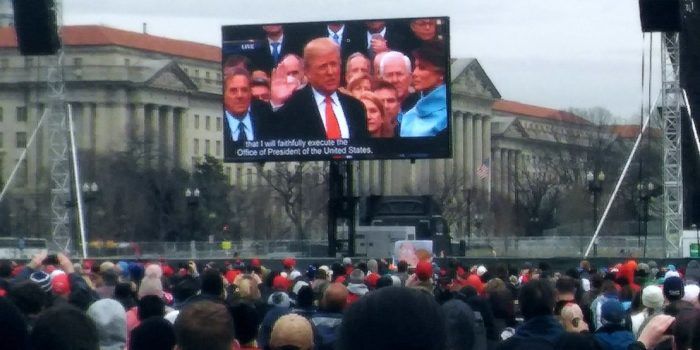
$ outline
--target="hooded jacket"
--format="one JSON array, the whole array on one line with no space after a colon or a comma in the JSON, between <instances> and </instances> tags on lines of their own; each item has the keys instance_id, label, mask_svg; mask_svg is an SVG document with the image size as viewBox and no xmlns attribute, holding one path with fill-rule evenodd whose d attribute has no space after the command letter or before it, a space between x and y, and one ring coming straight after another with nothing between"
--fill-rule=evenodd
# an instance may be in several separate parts
<instances>
[{"instance_id":1,"label":"hooded jacket","mask_svg":"<svg viewBox=\"0 0 700 350\"><path fill-rule=\"evenodd\" d=\"M627 350L630 344L634 343L636 340L632 332L626 330L623 326L616 324L606 324L597 330L594 335L605 350Z\"/></svg>"},{"instance_id":2,"label":"hooded jacket","mask_svg":"<svg viewBox=\"0 0 700 350\"><path fill-rule=\"evenodd\" d=\"M515 334L500 344L497 348L499 350L506 350L521 349L525 350L534 349L542 350L547 349L553 349L555 344L564 331L560 323L551 315L534 317L528 320L516 329Z\"/></svg>"}]
</instances>

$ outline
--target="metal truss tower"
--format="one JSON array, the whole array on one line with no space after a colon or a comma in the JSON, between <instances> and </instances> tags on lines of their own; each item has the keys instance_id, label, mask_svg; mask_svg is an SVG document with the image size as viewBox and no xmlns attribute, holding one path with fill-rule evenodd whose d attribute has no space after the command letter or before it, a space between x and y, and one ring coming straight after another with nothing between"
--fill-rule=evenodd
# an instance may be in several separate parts
<instances>
[{"instance_id":1,"label":"metal truss tower","mask_svg":"<svg viewBox=\"0 0 700 350\"><path fill-rule=\"evenodd\" d=\"M68 142L69 130L65 97L65 87L63 71L63 49L62 44L55 56L47 56L48 66L47 88L49 96L47 123L46 125L49 135L50 186L51 190L51 213L52 241L60 251L72 251L72 233L70 216L71 212L67 204L71 201L70 189L71 183L70 151ZM57 28L60 34L62 23L62 1L55 1L55 8L57 23Z\"/></svg>"},{"instance_id":2,"label":"metal truss tower","mask_svg":"<svg viewBox=\"0 0 700 350\"><path fill-rule=\"evenodd\" d=\"M661 119L663 126L663 200L664 217L663 217L666 251L667 257L680 256L681 241L683 228L683 189L681 143L681 122L682 118L681 109L683 99L679 76L679 33L662 33L662 64Z\"/></svg>"}]
</instances>

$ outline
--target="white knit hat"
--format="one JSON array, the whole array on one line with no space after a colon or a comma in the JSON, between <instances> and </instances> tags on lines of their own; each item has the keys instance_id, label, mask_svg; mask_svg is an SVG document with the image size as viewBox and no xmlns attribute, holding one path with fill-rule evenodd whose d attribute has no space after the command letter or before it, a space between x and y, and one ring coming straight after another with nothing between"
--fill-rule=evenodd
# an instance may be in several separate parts
<instances>
[{"instance_id":1,"label":"white knit hat","mask_svg":"<svg viewBox=\"0 0 700 350\"><path fill-rule=\"evenodd\" d=\"M661 288L655 285L651 285L644 288L642 292L642 304L646 307L658 310L662 308L664 303L664 297Z\"/></svg>"}]
</instances>

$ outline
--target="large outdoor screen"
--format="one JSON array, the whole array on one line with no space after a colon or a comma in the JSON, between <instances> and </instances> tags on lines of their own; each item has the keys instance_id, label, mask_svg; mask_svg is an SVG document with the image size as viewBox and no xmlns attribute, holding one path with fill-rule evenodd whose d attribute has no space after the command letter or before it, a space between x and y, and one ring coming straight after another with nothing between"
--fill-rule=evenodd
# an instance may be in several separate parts
<instances>
[{"instance_id":1,"label":"large outdoor screen","mask_svg":"<svg viewBox=\"0 0 700 350\"><path fill-rule=\"evenodd\" d=\"M223 74L224 154L226 162L290 161L356 159L397 159L446 158L451 156L449 19L445 17L382 19L301 23L283 23L222 26L222 68Z\"/></svg>"}]
</instances>

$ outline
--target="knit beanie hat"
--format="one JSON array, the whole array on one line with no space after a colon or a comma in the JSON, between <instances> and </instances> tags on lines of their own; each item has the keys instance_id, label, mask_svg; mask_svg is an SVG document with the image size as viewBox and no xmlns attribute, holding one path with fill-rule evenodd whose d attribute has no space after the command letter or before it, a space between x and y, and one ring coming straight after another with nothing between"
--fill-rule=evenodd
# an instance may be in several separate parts
<instances>
[{"instance_id":1,"label":"knit beanie hat","mask_svg":"<svg viewBox=\"0 0 700 350\"><path fill-rule=\"evenodd\" d=\"M285 308L289 308L291 304L291 300L287 293L283 292L274 292L269 296L268 301L268 305Z\"/></svg>"},{"instance_id":2,"label":"knit beanie hat","mask_svg":"<svg viewBox=\"0 0 700 350\"><path fill-rule=\"evenodd\" d=\"M654 285L646 286L642 291L642 303L645 307L654 309L659 311L663 306L664 302L664 298L662 290L658 286Z\"/></svg>"},{"instance_id":3,"label":"knit beanie hat","mask_svg":"<svg viewBox=\"0 0 700 350\"><path fill-rule=\"evenodd\" d=\"M93 303L87 310L87 314L94 322L98 331L100 346L100 350L121 350L126 346L127 328L126 313L122 305L117 301L113 299L102 299Z\"/></svg>"},{"instance_id":4,"label":"knit beanie hat","mask_svg":"<svg viewBox=\"0 0 700 350\"><path fill-rule=\"evenodd\" d=\"M477 274L480 278L482 276L488 271L485 266L481 265L477 267Z\"/></svg>"},{"instance_id":5,"label":"knit beanie hat","mask_svg":"<svg viewBox=\"0 0 700 350\"><path fill-rule=\"evenodd\" d=\"M163 288L162 283L159 277L156 277L155 271L151 270L152 275L146 275L141 281L138 291L138 297L141 298L148 295L155 295L161 297L163 296Z\"/></svg>"},{"instance_id":6,"label":"knit beanie hat","mask_svg":"<svg viewBox=\"0 0 700 350\"><path fill-rule=\"evenodd\" d=\"M48 293L51 289L51 280L50 275L49 275L42 271L36 271L31 274L29 279L33 282L40 286L43 291Z\"/></svg>"}]
</instances>

